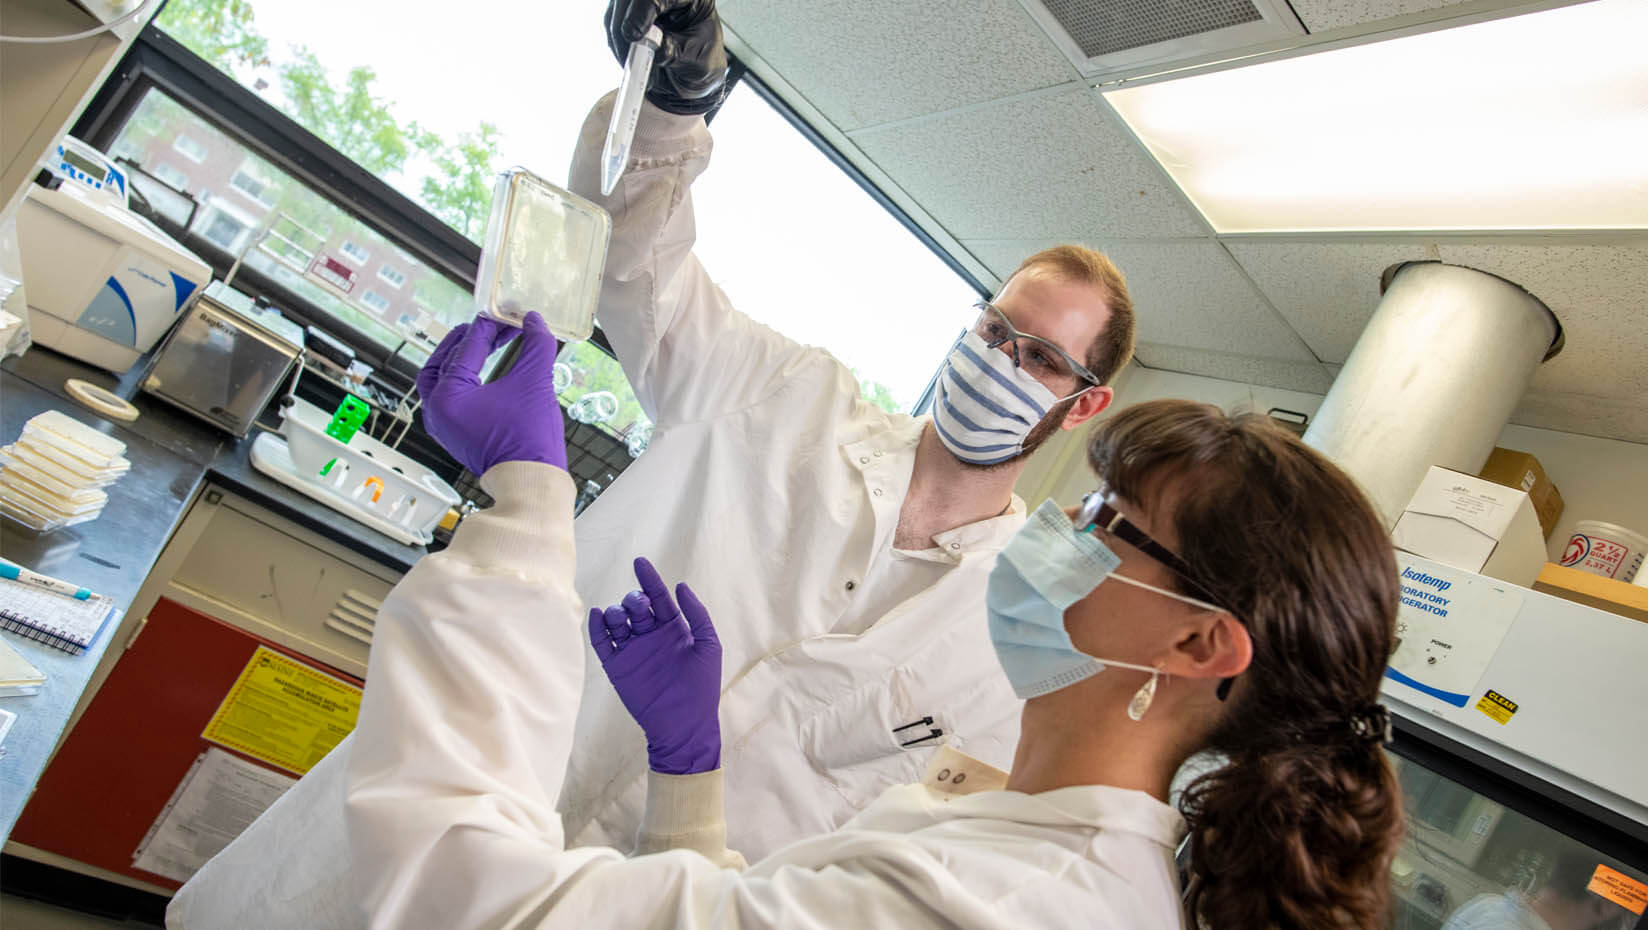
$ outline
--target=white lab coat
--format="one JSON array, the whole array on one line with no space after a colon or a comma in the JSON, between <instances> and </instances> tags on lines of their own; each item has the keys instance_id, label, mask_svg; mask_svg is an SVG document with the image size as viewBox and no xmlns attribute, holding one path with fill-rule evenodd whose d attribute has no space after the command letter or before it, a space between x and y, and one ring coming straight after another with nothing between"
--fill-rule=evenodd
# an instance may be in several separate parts
<instances>
[{"instance_id":1,"label":"white lab coat","mask_svg":"<svg viewBox=\"0 0 1648 930\"><path fill-rule=\"evenodd\" d=\"M799 344L737 312L691 253L695 233L690 185L709 163L711 140L703 120L645 107L632 145L632 164L610 198L599 197L599 155L608 123L610 96L586 120L569 180L574 191L603 203L614 220L598 317L641 403L656 424L650 447L574 524L579 555L576 588L586 605L611 605L636 586L630 560L649 556L666 579L689 581L716 618L726 654L721 714L731 845L753 861L788 841L836 828L891 786L916 781L937 741L899 746L936 728L980 760L1009 767L1022 705L1012 694L988 640L984 593L994 558L1024 520L1024 504L1015 496L1004 515L940 533L922 553L893 552L891 546L925 420L886 413L861 399L855 376L828 352ZM560 807L573 842L629 847L644 804L646 761L643 737L589 651L576 737ZM776 273L808 275L806 256ZM859 615L860 603L875 605L871 618ZM930 716L934 722L893 731Z\"/></svg>"},{"instance_id":2,"label":"white lab coat","mask_svg":"<svg viewBox=\"0 0 1648 930\"><path fill-rule=\"evenodd\" d=\"M729 844L754 861L788 841L836 828L891 786L916 781L936 741L899 746L935 728L970 754L1003 769L1010 766L1020 710L989 645L983 595L995 555L1023 522L1025 507L1015 495L1006 514L941 533L923 553L889 551L925 419L889 414L863 401L851 372L823 350L801 346L734 310L691 253L694 231L689 184L707 166L711 142L704 121L643 107L628 170L610 198L598 197L598 158L610 111L610 96L586 120L571 176L573 190L604 203L614 221L599 312L602 325L656 428L650 448L576 522L577 590L588 607L615 604L633 587L632 557L649 556L668 581L689 580L717 620L724 648L723 763L730 797ZM350 842L339 810L342 772L356 739L350 736L184 887L167 912L170 927L191 929L255 924L268 930L359 927L346 894ZM573 843L631 848L645 803L645 742L583 641L586 665L573 755L558 803ZM860 601L896 605L877 618L857 616ZM938 580L911 591L913 573L929 576L937 563ZM861 635L833 635L841 627L865 630ZM892 730L931 716L933 723Z\"/></svg>"},{"instance_id":3,"label":"white lab coat","mask_svg":"<svg viewBox=\"0 0 1648 930\"><path fill-rule=\"evenodd\" d=\"M1172 851L1184 828L1177 811L1141 792L1097 786L1067 788L1035 795L993 790L945 801L919 784L893 788L841 830L789 845L743 872L720 868L698 853L682 850L628 858L608 847L566 849L554 799L571 745L586 626L567 571L574 557L566 516L574 492L565 472L535 463L504 463L482 478L499 506L464 523L450 549L421 561L391 593L380 613L367 687L348 767L347 813L360 896L373 928L640 928L757 927L1166 928L1182 926ZM743 799L729 787L728 803L735 810Z\"/></svg>"},{"instance_id":4,"label":"white lab coat","mask_svg":"<svg viewBox=\"0 0 1648 930\"><path fill-rule=\"evenodd\" d=\"M1451 914L1444 923L1442 930L1551 930L1549 924L1531 908L1526 896L1516 891L1510 891L1502 894L1490 893L1475 896Z\"/></svg>"}]
</instances>

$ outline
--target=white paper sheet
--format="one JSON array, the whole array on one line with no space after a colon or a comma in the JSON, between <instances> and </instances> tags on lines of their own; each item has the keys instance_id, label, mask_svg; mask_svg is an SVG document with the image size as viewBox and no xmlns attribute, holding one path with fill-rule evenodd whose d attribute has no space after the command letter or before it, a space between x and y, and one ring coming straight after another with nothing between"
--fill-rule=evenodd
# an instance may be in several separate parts
<instances>
[{"instance_id":1,"label":"white paper sheet","mask_svg":"<svg viewBox=\"0 0 1648 930\"><path fill-rule=\"evenodd\" d=\"M190 769L134 854L133 867L184 883L297 781L291 777L243 760L218 747L209 747Z\"/></svg>"}]
</instances>

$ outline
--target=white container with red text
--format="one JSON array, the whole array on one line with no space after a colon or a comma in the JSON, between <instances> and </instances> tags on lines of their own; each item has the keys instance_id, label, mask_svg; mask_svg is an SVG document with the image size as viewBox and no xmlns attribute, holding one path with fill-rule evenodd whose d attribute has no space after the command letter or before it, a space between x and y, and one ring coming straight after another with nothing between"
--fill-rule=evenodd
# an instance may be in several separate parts
<instances>
[{"instance_id":1,"label":"white container with red text","mask_svg":"<svg viewBox=\"0 0 1648 930\"><path fill-rule=\"evenodd\" d=\"M1576 523L1575 530L1564 551L1560 564L1620 581L1629 582L1643 574L1640 570L1648 551L1648 536L1618 525L1601 521L1582 520Z\"/></svg>"}]
</instances>

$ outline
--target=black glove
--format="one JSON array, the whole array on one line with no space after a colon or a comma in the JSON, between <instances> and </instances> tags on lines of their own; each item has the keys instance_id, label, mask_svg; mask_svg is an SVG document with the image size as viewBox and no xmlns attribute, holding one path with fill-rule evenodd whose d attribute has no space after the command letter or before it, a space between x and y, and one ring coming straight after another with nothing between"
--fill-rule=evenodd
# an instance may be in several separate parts
<instances>
[{"instance_id":1,"label":"black glove","mask_svg":"<svg viewBox=\"0 0 1648 930\"><path fill-rule=\"evenodd\" d=\"M646 97L662 110L683 115L701 115L718 107L725 92L728 64L719 21L712 0L611 0L604 16L609 45L621 64L626 61L630 45L644 36L655 22L664 35L655 57Z\"/></svg>"}]
</instances>

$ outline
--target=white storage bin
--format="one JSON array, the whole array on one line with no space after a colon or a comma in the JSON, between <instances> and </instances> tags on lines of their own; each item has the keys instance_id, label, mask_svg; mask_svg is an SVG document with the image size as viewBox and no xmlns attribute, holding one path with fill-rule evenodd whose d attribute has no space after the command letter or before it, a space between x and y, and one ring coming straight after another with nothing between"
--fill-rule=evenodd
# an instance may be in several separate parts
<instances>
[{"instance_id":1,"label":"white storage bin","mask_svg":"<svg viewBox=\"0 0 1648 930\"><path fill-rule=\"evenodd\" d=\"M445 512L462 501L457 493L434 472L358 430L346 444L325 433L332 417L320 408L296 398L285 412L281 430L286 439L291 458L300 476L375 517L404 528L420 536L427 536Z\"/></svg>"}]
</instances>

